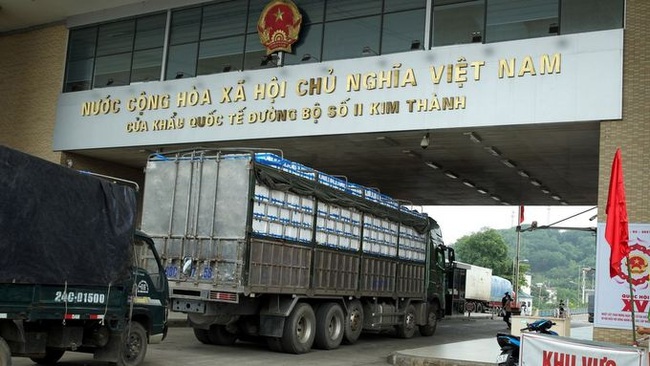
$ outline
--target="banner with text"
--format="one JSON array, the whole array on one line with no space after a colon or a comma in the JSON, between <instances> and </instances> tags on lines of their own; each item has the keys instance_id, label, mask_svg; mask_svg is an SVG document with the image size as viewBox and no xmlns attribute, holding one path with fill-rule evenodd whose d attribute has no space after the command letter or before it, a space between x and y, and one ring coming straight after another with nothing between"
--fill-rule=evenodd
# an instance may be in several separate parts
<instances>
[{"instance_id":1,"label":"banner with text","mask_svg":"<svg viewBox=\"0 0 650 366\"><path fill-rule=\"evenodd\" d=\"M623 346L570 338L530 333L523 333L522 337L520 358L522 366L555 366L559 365L568 366L647 366L647 354L644 349L628 346Z\"/></svg>"},{"instance_id":2,"label":"banner with text","mask_svg":"<svg viewBox=\"0 0 650 366\"><path fill-rule=\"evenodd\" d=\"M609 265L610 247L604 237L605 223L599 223L597 239L597 266L595 296L594 325L601 327L623 329L632 329L631 318L633 308L635 313L635 320L637 325L650 326L648 315L650 308L650 288L648 266L650 262L650 224L629 224L629 242L630 252L629 257L621 262L621 275L610 278L609 271ZM629 281L632 285L632 296L631 298ZM629 272L627 266L628 258L630 263Z\"/></svg>"}]
</instances>

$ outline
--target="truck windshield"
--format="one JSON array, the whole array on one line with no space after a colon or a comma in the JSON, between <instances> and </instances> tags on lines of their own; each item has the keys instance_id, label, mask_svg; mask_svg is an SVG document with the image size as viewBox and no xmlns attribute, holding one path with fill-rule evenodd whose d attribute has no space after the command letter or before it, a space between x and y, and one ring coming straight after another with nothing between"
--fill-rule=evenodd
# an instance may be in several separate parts
<instances>
[{"instance_id":1,"label":"truck windshield","mask_svg":"<svg viewBox=\"0 0 650 366\"><path fill-rule=\"evenodd\" d=\"M163 286L163 273L149 244L144 240L140 238L136 238L134 244L134 251L135 255L134 260L134 265L138 268L147 272L153 284L158 290L162 290Z\"/></svg>"}]
</instances>

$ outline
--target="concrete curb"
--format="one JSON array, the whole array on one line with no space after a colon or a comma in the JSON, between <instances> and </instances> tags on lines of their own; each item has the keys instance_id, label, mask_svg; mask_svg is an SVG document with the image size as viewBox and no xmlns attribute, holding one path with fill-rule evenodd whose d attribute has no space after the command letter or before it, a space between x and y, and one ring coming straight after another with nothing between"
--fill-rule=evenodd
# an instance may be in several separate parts
<instances>
[{"instance_id":1,"label":"concrete curb","mask_svg":"<svg viewBox=\"0 0 650 366\"><path fill-rule=\"evenodd\" d=\"M391 365L402 366L494 366L495 362L485 362L466 360L459 360L430 357L407 355L400 352L396 352L389 355L386 362Z\"/></svg>"}]
</instances>

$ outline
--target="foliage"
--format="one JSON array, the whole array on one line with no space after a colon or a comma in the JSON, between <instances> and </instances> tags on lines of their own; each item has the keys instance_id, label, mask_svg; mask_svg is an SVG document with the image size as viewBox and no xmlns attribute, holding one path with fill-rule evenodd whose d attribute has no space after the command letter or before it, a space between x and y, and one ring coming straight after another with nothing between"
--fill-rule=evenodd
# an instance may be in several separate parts
<instances>
[{"instance_id":1,"label":"foliage","mask_svg":"<svg viewBox=\"0 0 650 366\"><path fill-rule=\"evenodd\" d=\"M531 292L536 303L548 301L549 290L555 291L557 299L568 299L571 305L576 305L582 303L582 268L595 268L596 248L596 241L595 234L591 232L550 229L520 232L520 260L527 260L527 263L520 263L520 275L527 273L532 276ZM463 237L454 244L458 260L464 262L494 269L492 274L512 279L512 271L518 234L515 228L499 230L485 228L479 232ZM587 288L593 288L593 280L587 280Z\"/></svg>"}]
</instances>

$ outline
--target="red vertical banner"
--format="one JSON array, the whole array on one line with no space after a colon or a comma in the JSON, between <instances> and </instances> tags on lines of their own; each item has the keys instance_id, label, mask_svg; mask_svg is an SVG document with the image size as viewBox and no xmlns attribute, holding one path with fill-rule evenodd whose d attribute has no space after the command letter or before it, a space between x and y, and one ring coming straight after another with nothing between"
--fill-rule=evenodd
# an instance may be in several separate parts
<instances>
[{"instance_id":1,"label":"red vertical banner","mask_svg":"<svg viewBox=\"0 0 650 366\"><path fill-rule=\"evenodd\" d=\"M519 213L518 224L520 225L524 220L524 205L520 205L519 208Z\"/></svg>"},{"instance_id":2,"label":"red vertical banner","mask_svg":"<svg viewBox=\"0 0 650 366\"><path fill-rule=\"evenodd\" d=\"M614 277L622 274L621 265L621 261L629 254L628 237L629 233L625 191L621 153L620 148L617 148L612 165L606 209L607 216L605 230L605 238L611 247L610 264L610 277Z\"/></svg>"}]
</instances>

